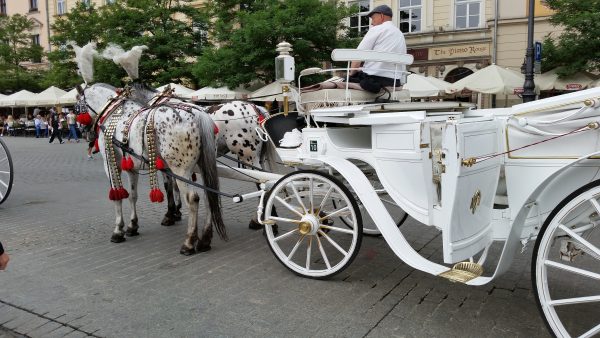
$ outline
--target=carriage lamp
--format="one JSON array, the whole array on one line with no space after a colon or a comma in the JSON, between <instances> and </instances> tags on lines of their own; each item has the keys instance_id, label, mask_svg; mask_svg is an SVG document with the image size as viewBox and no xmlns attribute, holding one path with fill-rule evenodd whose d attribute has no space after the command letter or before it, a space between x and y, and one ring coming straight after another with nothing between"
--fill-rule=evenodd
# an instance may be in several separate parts
<instances>
[{"instance_id":1,"label":"carriage lamp","mask_svg":"<svg viewBox=\"0 0 600 338\"><path fill-rule=\"evenodd\" d=\"M289 109L289 84L294 80L295 76L295 65L294 58L289 54L292 50L292 45L284 41L278 44L276 51L280 53L275 59L275 71L276 81L280 82L282 87L282 91L284 99L284 115L287 116Z\"/></svg>"}]
</instances>

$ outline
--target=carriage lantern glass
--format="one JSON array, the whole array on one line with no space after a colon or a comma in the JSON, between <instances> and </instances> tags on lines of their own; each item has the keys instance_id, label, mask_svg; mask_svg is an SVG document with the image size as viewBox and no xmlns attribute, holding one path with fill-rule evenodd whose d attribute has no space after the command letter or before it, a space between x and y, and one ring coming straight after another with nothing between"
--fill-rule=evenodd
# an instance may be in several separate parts
<instances>
[{"instance_id":1,"label":"carriage lantern glass","mask_svg":"<svg viewBox=\"0 0 600 338\"><path fill-rule=\"evenodd\" d=\"M294 58L288 53L292 51L292 45L286 42L282 42L277 45L276 51L280 53L275 59L275 73L276 81L283 82L290 82L294 81L295 75L295 67Z\"/></svg>"}]
</instances>

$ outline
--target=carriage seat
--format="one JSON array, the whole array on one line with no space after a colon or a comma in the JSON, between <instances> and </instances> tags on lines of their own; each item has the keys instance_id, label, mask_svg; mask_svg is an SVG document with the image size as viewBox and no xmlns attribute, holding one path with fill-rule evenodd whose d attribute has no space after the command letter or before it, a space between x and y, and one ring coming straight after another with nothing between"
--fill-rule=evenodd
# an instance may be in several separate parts
<instances>
[{"instance_id":1,"label":"carriage seat","mask_svg":"<svg viewBox=\"0 0 600 338\"><path fill-rule=\"evenodd\" d=\"M404 102L410 101L410 94L407 90L403 90L402 87L387 87L378 93L373 93L362 89L358 83L336 82L323 82L318 84L302 88L300 94L302 106L307 112L317 108L332 107L354 105L360 105L371 102L375 102L378 98Z\"/></svg>"}]
</instances>

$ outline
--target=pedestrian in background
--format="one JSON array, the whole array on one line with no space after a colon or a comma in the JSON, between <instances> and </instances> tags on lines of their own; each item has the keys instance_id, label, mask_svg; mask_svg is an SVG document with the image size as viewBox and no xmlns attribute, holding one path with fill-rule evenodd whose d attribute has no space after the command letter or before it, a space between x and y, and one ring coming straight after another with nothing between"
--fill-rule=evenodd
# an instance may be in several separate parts
<instances>
[{"instance_id":1,"label":"pedestrian in background","mask_svg":"<svg viewBox=\"0 0 600 338\"><path fill-rule=\"evenodd\" d=\"M79 144L79 140L77 134L76 114L72 111L71 110L67 116L67 122L69 130L68 141L70 142L72 138Z\"/></svg>"},{"instance_id":2,"label":"pedestrian in background","mask_svg":"<svg viewBox=\"0 0 600 338\"><path fill-rule=\"evenodd\" d=\"M52 134L50 138L49 143L53 142L55 137L57 137L59 141L60 144L64 143L61 136L61 128L59 127L59 123L60 123L58 114L56 112L52 112L49 118L50 118L50 122L49 124L52 128Z\"/></svg>"},{"instance_id":3,"label":"pedestrian in background","mask_svg":"<svg viewBox=\"0 0 600 338\"><path fill-rule=\"evenodd\" d=\"M8 254L5 252L1 242L0 243L0 270L5 270L7 266L10 259Z\"/></svg>"},{"instance_id":4,"label":"pedestrian in background","mask_svg":"<svg viewBox=\"0 0 600 338\"><path fill-rule=\"evenodd\" d=\"M39 138L41 133L41 128L42 122L40 114L37 114L35 117L34 121L35 131L36 138Z\"/></svg>"}]
</instances>

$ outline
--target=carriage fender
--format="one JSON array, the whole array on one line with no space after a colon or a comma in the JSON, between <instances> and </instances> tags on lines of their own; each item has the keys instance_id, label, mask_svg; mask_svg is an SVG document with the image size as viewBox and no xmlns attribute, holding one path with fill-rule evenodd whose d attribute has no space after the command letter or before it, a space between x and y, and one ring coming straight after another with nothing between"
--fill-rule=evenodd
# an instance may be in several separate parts
<instances>
[{"instance_id":1,"label":"carriage fender","mask_svg":"<svg viewBox=\"0 0 600 338\"><path fill-rule=\"evenodd\" d=\"M396 255L407 264L414 268L433 275L437 275L450 269L440 264L430 261L423 257L416 251L412 247L404 237L372 186L368 179L364 174L356 165L345 159L337 157L320 156L319 158L312 159L323 163L331 167L341 174L360 199L362 204L373 220L389 246Z\"/></svg>"},{"instance_id":2,"label":"carriage fender","mask_svg":"<svg viewBox=\"0 0 600 338\"><path fill-rule=\"evenodd\" d=\"M512 223L511 229L506 241L498 264L493 276L489 277L477 277L466 284L472 285L482 285L487 283L508 270L516 252L520 246L524 223L528 216L530 211L530 204L537 201L545 192L548 187L561 178L565 174L577 165L589 160L598 161L598 158L594 159L591 158L600 156L600 150L581 157L571 162L560 168L550 175L537 186L520 207ZM566 196L584 184L574 187L574 189L564 192L564 196Z\"/></svg>"}]
</instances>

